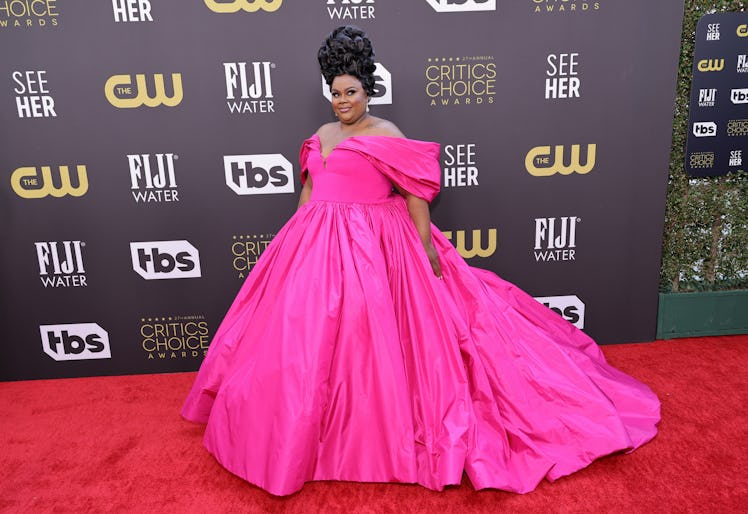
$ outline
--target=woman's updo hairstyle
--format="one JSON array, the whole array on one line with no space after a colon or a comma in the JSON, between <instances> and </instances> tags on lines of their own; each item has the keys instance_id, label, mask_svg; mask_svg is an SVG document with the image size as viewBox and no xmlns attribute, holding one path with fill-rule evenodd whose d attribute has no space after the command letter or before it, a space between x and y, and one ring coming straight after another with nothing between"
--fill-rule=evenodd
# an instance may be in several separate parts
<instances>
[{"instance_id":1,"label":"woman's updo hairstyle","mask_svg":"<svg viewBox=\"0 0 748 514\"><path fill-rule=\"evenodd\" d=\"M362 30L353 26L341 26L332 31L318 51L318 59L324 80L330 87L335 77L342 75L350 75L356 77L362 84L364 90L368 96L373 96L375 81L373 74L375 70L374 54L371 42Z\"/></svg>"}]
</instances>

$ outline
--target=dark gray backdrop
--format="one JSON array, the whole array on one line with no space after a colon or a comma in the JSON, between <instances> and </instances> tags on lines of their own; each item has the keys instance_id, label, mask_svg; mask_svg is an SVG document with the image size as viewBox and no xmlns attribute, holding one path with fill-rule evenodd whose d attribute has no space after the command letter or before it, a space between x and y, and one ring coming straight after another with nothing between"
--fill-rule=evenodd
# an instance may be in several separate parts
<instances>
[{"instance_id":1,"label":"dark gray backdrop","mask_svg":"<svg viewBox=\"0 0 748 514\"><path fill-rule=\"evenodd\" d=\"M682 1L604 0L599 2L518 0L493 2L433 0L241 1L222 4L240 11L219 14L200 1L153 0L136 3L80 0L52 3L38 14L0 9L0 167L4 176L1 193L3 339L0 380L173 371L197 369L209 341L253 260L295 209L299 188L297 154L301 142L331 117L316 64L316 50L326 34L338 24L356 23L371 35L378 59L392 77L378 88L392 103L373 102L372 113L393 120L409 137L441 142L443 167L462 166L478 183L445 187L431 209L435 223L456 242L461 230L469 253L477 229L486 255L469 258L471 265L488 268L540 298L578 324L601 344L652 340L655 335L658 278ZM175 106L117 108L108 101L104 87L111 76L144 74L152 97L155 74L164 74L165 96L174 96L172 74L181 74L182 100ZM75 178L77 165L85 165L89 185L85 194L27 198L50 186L40 179L13 186L13 181L50 165L52 178L59 180L59 166L67 166ZM272 112L229 112L225 69L246 64L248 83L255 83L253 63L260 63L259 90L247 91ZM227 186L224 160L237 178L244 162L274 174L260 194L239 195ZM131 174L147 161L155 168L158 154L172 154L174 183L148 189L142 176L133 187ZM536 176L529 173L524 160L533 147L551 146L551 156ZM578 96L546 99L546 78L577 86ZM430 106L430 91L459 91L473 81L469 104L446 93ZM179 201L137 202L132 194L176 196ZM296 193L269 193L291 173ZM138 249L160 261L161 272L147 261L138 274ZM590 144L596 147L594 166L586 173L573 172L583 167ZM571 174L549 172L563 167L552 157L559 145ZM558 237L564 224L567 236L553 245L548 229L552 222ZM578 167L569 162L572 145L582 145ZM560 260L539 261L536 253L559 255ZM142 93L134 90L116 94L130 99ZM496 238L495 249L487 244L492 229Z\"/></svg>"}]
</instances>

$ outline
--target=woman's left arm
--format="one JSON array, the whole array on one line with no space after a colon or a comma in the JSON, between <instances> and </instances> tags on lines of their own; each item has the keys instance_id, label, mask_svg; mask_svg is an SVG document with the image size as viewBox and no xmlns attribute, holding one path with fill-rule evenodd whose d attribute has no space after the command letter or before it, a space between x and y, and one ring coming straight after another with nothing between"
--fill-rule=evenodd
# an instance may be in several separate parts
<instances>
[{"instance_id":1,"label":"woman's left arm","mask_svg":"<svg viewBox=\"0 0 748 514\"><path fill-rule=\"evenodd\" d=\"M431 222L430 218L429 205L427 201L399 188L398 189L405 198L410 216L414 223L424 247L434 273L438 278L442 279L442 272L438 254L433 244L431 233Z\"/></svg>"},{"instance_id":2,"label":"woman's left arm","mask_svg":"<svg viewBox=\"0 0 748 514\"><path fill-rule=\"evenodd\" d=\"M431 222L428 202L421 198L412 194L395 184L395 187L406 200L407 206L410 216L414 223L419 235L434 273L440 279L442 279L442 272L438 254L433 244L431 233ZM404 134L392 123L384 120L380 120L384 128L381 135L385 135L393 137L405 138Z\"/></svg>"}]
</instances>

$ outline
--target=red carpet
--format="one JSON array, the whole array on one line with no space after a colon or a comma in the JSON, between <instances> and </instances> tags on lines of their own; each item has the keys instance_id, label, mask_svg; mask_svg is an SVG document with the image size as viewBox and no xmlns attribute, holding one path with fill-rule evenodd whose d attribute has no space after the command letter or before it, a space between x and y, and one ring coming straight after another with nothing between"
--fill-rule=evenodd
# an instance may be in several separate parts
<instances>
[{"instance_id":1,"label":"red carpet","mask_svg":"<svg viewBox=\"0 0 748 514\"><path fill-rule=\"evenodd\" d=\"M534 492L524 496L497 491L474 492L468 481L439 494L414 485L325 482L307 484L301 492L286 498L275 498L223 470L201 446L203 427L183 421L177 414L195 373L0 383L0 443L0 512L24 513L61 512L350 512L465 513L470 512L719 513L748 512L748 479L745 467L748 460L748 335L665 341L602 347L610 363L650 385L662 400L662 420L657 438L632 454L610 456L573 475L552 483L545 482Z\"/></svg>"}]
</instances>

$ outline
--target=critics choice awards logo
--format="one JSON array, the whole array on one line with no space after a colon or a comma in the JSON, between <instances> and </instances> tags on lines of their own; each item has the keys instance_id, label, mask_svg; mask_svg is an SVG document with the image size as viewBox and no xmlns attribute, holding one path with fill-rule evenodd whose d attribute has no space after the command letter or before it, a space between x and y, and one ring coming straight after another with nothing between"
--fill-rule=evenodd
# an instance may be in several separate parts
<instances>
[{"instance_id":1,"label":"critics choice awards logo","mask_svg":"<svg viewBox=\"0 0 748 514\"><path fill-rule=\"evenodd\" d=\"M443 235L454 245L458 252L463 258L468 259L475 257L487 258L494 254L497 248L497 228L491 228L486 230L476 229L472 230L470 241L467 240L466 230L448 231L442 231ZM484 241L484 232L486 233Z\"/></svg>"},{"instance_id":2,"label":"critics choice awards logo","mask_svg":"<svg viewBox=\"0 0 748 514\"><path fill-rule=\"evenodd\" d=\"M603 2L596 1L576 0L529 0L531 7L533 13L561 14L591 12L598 11Z\"/></svg>"},{"instance_id":3,"label":"critics choice awards logo","mask_svg":"<svg viewBox=\"0 0 748 514\"><path fill-rule=\"evenodd\" d=\"M106 330L96 323L79 323L75 324L39 325L43 352L56 361L103 359L111 358L109 336Z\"/></svg>"},{"instance_id":4,"label":"critics choice awards logo","mask_svg":"<svg viewBox=\"0 0 748 514\"><path fill-rule=\"evenodd\" d=\"M456 12L487 11L496 10L496 0L426 0L427 3L436 11L440 13Z\"/></svg>"},{"instance_id":5,"label":"critics choice awards logo","mask_svg":"<svg viewBox=\"0 0 748 514\"><path fill-rule=\"evenodd\" d=\"M375 0L323 0L325 4L330 19L344 20L363 19L375 19Z\"/></svg>"},{"instance_id":6,"label":"critics choice awards logo","mask_svg":"<svg viewBox=\"0 0 748 514\"><path fill-rule=\"evenodd\" d=\"M26 199L37 199L49 196L58 198L69 195L75 197L83 196L88 190L87 170L85 165L75 165L75 182L71 178L70 168L66 165L56 166L54 173L51 166L31 167L19 167L11 175L11 186L14 192L19 196Z\"/></svg>"},{"instance_id":7,"label":"critics choice awards logo","mask_svg":"<svg viewBox=\"0 0 748 514\"><path fill-rule=\"evenodd\" d=\"M566 217L535 218L534 251L535 262L575 261L576 257L576 225L581 222L581 218L574 216L564 216Z\"/></svg>"},{"instance_id":8,"label":"critics choice awards logo","mask_svg":"<svg viewBox=\"0 0 748 514\"><path fill-rule=\"evenodd\" d=\"M240 11L254 13L258 11L275 12L281 7L283 0L236 0L230 1L204 0L205 5L212 11L216 13L236 13Z\"/></svg>"},{"instance_id":9,"label":"critics choice awards logo","mask_svg":"<svg viewBox=\"0 0 748 514\"><path fill-rule=\"evenodd\" d=\"M744 136L748 135L748 119L735 119L731 120L728 120L727 127L727 136Z\"/></svg>"},{"instance_id":10,"label":"critics choice awards logo","mask_svg":"<svg viewBox=\"0 0 748 514\"><path fill-rule=\"evenodd\" d=\"M586 174L594 169L596 160L596 144L590 144L584 145L574 144L570 145L542 146L533 147L525 156L525 168L531 175L541 177L553 175L557 173L561 175L569 175L573 173Z\"/></svg>"},{"instance_id":11,"label":"critics choice awards logo","mask_svg":"<svg viewBox=\"0 0 748 514\"><path fill-rule=\"evenodd\" d=\"M536 300L561 316L579 329L584 329L585 304L575 295L566 295L562 296L534 297Z\"/></svg>"},{"instance_id":12,"label":"critics choice awards logo","mask_svg":"<svg viewBox=\"0 0 748 514\"><path fill-rule=\"evenodd\" d=\"M469 144L448 144L443 147L442 170L443 168L443 187L457 187L478 186L478 169L476 163L476 144L471 143Z\"/></svg>"},{"instance_id":13,"label":"critics choice awards logo","mask_svg":"<svg viewBox=\"0 0 748 514\"><path fill-rule=\"evenodd\" d=\"M137 108L142 106L153 107L164 106L173 107L181 103L183 96L182 79L180 73L172 73L169 81L165 80L163 74L148 75L144 74L134 74L134 85L132 75L113 75L106 81L104 89L106 98L110 104L118 108ZM167 92L167 82L169 82L170 96Z\"/></svg>"},{"instance_id":14,"label":"critics choice awards logo","mask_svg":"<svg viewBox=\"0 0 748 514\"><path fill-rule=\"evenodd\" d=\"M279 193L294 193L293 166L282 154L256 154L254 155L234 155L224 156L225 181L227 186L238 195L272 194Z\"/></svg>"},{"instance_id":15,"label":"critics choice awards logo","mask_svg":"<svg viewBox=\"0 0 748 514\"><path fill-rule=\"evenodd\" d=\"M0 0L0 28L28 28L35 27L58 26L58 19L59 13L57 4L57 0Z\"/></svg>"},{"instance_id":16,"label":"critics choice awards logo","mask_svg":"<svg viewBox=\"0 0 748 514\"><path fill-rule=\"evenodd\" d=\"M148 0L112 0L112 7L115 22L138 22L147 21L152 22L153 20L151 13L151 2Z\"/></svg>"},{"instance_id":17,"label":"critics choice awards logo","mask_svg":"<svg viewBox=\"0 0 748 514\"><path fill-rule=\"evenodd\" d=\"M493 104L496 93L496 64L493 56L474 56L470 57L444 57L428 58L425 68L425 76L426 82L425 93L431 107L443 107L457 105L470 105Z\"/></svg>"},{"instance_id":18,"label":"critics choice awards logo","mask_svg":"<svg viewBox=\"0 0 748 514\"><path fill-rule=\"evenodd\" d=\"M16 102L17 114L19 118L57 117L54 99L50 94L47 84L46 70L37 70L35 71L14 71L11 75L12 79L15 84L13 90L16 95Z\"/></svg>"},{"instance_id":19,"label":"critics choice awards logo","mask_svg":"<svg viewBox=\"0 0 748 514\"><path fill-rule=\"evenodd\" d=\"M231 113L249 114L275 112L271 76L271 70L276 68L276 64L268 61L256 62L233 62L223 63L226 88L226 103Z\"/></svg>"},{"instance_id":20,"label":"critics choice awards logo","mask_svg":"<svg viewBox=\"0 0 748 514\"><path fill-rule=\"evenodd\" d=\"M262 254L272 241L275 234L261 234L245 235L233 235L230 249L231 253L233 270L237 272L237 278L245 278L258 261Z\"/></svg>"},{"instance_id":21,"label":"critics choice awards logo","mask_svg":"<svg viewBox=\"0 0 748 514\"><path fill-rule=\"evenodd\" d=\"M138 203L179 202L178 191L175 176L174 164L179 156L172 153L159 153L154 155L148 154L131 154L127 156L131 185L131 193L134 200Z\"/></svg>"},{"instance_id":22,"label":"critics choice awards logo","mask_svg":"<svg viewBox=\"0 0 748 514\"><path fill-rule=\"evenodd\" d=\"M130 246L133 270L146 280L197 278L201 277L201 272L199 252L192 244L185 240L167 241L131 242Z\"/></svg>"},{"instance_id":23,"label":"critics choice awards logo","mask_svg":"<svg viewBox=\"0 0 748 514\"><path fill-rule=\"evenodd\" d=\"M689 155L689 164L692 169L702 168L704 169L713 168L715 160L715 156L714 152L694 152Z\"/></svg>"},{"instance_id":24,"label":"critics choice awards logo","mask_svg":"<svg viewBox=\"0 0 748 514\"><path fill-rule=\"evenodd\" d=\"M144 317L140 319L139 331L142 349L146 354L148 360L185 359L201 358L206 355L210 341L210 332L208 323L203 315L176 315L168 316Z\"/></svg>"},{"instance_id":25,"label":"critics choice awards logo","mask_svg":"<svg viewBox=\"0 0 748 514\"><path fill-rule=\"evenodd\" d=\"M736 35L739 37L748 37L748 24L740 24L736 29Z\"/></svg>"},{"instance_id":26,"label":"critics choice awards logo","mask_svg":"<svg viewBox=\"0 0 748 514\"><path fill-rule=\"evenodd\" d=\"M579 64L579 53L563 53L555 54L551 53L546 58L547 66L545 84L545 99L555 99L576 98L580 98L580 81L578 68Z\"/></svg>"},{"instance_id":27,"label":"critics choice awards logo","mask_svg":"<svg viewBox=\"0 0 748 514\"><path fill-rule=\"evenodd\" d=\"M75 240L77 241L47 242L34 242L39 268L40 280L44 287L76 287L87 286L82 250L85 246L86 242Z\"/></svg>"},{"instance_id":28,"label":"critics choice awards logo","mask_svg":"<svg viewBox=\"0 0 748 514\"><path fill-rule=\"evenodd\" d=\"M374 91L370 98L370 105L392 104L392 76L382 63L375 63L375 70L373 75L375 80ZM324 76L320 75L323 95L328 101L332 100L330 88L325 81Z\"/></svg>"}]
</instances>

